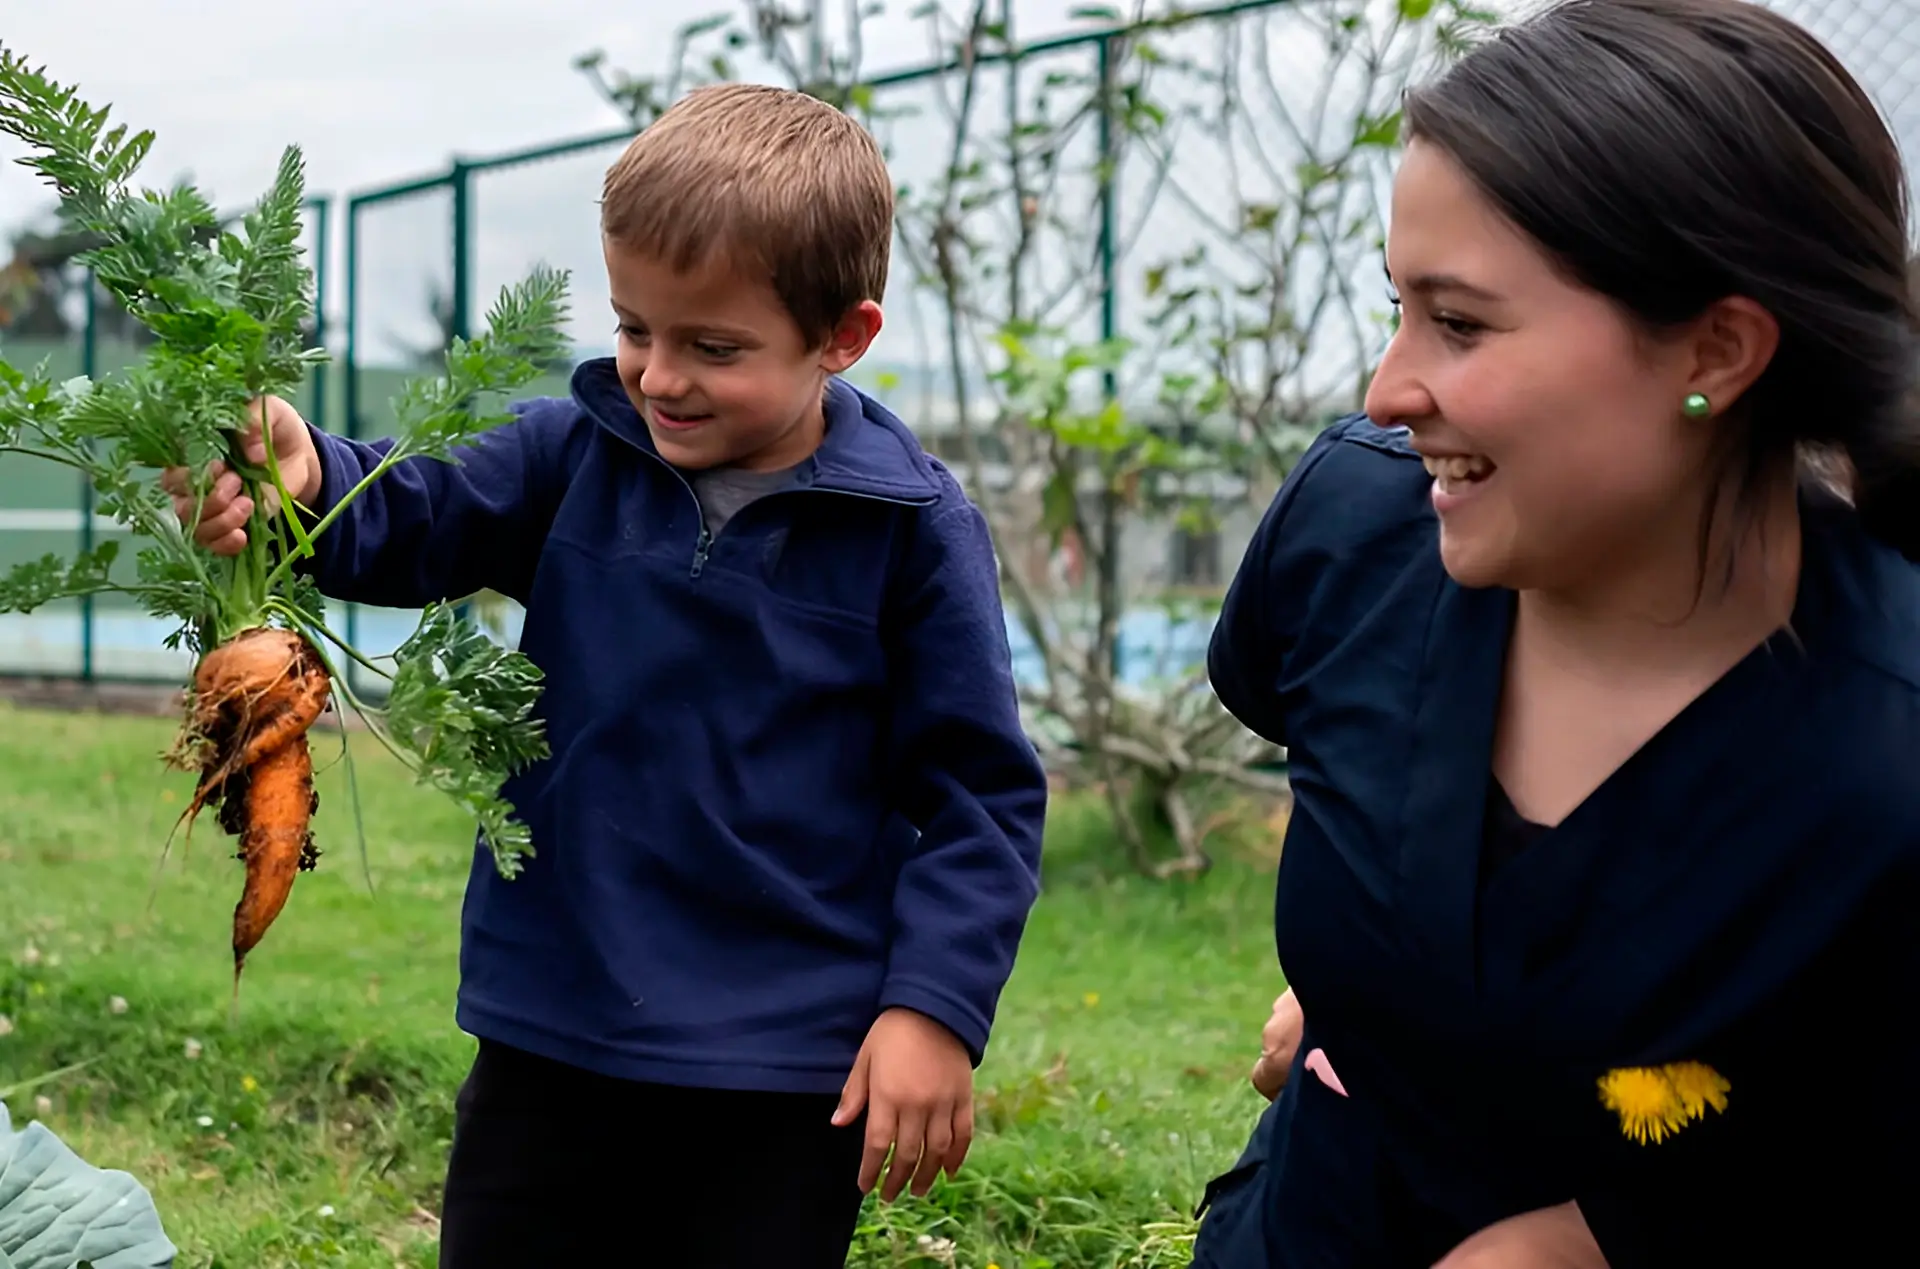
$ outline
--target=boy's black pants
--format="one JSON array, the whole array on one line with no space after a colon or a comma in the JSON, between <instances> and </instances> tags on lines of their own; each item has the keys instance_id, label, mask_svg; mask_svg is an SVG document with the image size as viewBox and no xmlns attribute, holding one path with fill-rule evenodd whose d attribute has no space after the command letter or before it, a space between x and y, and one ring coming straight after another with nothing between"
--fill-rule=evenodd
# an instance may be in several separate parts
<instances>
[{"instance_id":1,"label":"boy's black pants","mask_svg":"<svg viewBox=\"0 0 1920 1269\"><path fill-rule=\"evenodd\" d=\"M841 1129L830 1124L837 1097L693 1089L617 1080L484 1041L456 1101L455 1131L443 1205L439 1264L444 1269L674 1266L689 1269L838 1269L844 1264L862 1200L857 1183L865 1120Z\"/></svg>"}]
</instances>

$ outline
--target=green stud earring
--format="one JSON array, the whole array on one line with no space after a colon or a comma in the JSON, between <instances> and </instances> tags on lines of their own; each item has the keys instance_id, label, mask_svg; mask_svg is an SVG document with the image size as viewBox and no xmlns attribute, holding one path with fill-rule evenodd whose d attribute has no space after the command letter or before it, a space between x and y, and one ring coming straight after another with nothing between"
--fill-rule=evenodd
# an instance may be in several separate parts
<instances>
[{"instance_id":1,"label":"green stud earring","mask_svg":"<svg viewBox=\"0 0 1920 1269\"><path fill-rule=\"evenodd\" d=\"M1697 392L1688 395L1684 400L1683 409L1687 417L1694 419L1701 419L1707 417L1711 412L1711 405L1708 398L1703 394Z\"/></svg>"}]
</instances>

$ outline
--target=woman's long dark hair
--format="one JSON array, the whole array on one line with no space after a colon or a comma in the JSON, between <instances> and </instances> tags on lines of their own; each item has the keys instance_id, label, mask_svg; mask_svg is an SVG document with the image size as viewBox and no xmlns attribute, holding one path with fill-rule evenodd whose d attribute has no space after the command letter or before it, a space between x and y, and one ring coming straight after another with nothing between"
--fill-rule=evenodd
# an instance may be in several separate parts
<instances>
[{"instance_id":1,"label":"woman's long dark hair","mask_svg":"<svg viewBox=\"0 0 1920 1269\"><path fill-rule=\"evenodd\" d=\"M1612 299L1651 331L1685 322L1726 296L1744 296L1768 308L1781 329L1779 348L1765 372L1727 416L1726 474L1744 499L1761 475L1810 452L1843 457L1852 469L1851 497L1867 529L1911 559L1920 560L1920 414L1914 400L1920 324L1909 276L1908 188L1898 148L1870 98L1827 48L1791 21L1746 0L1566 0L1492 38L1406 100L1407 134L1447 153L1495 204L1577 281Z\"/></svg>"}]
</instances>

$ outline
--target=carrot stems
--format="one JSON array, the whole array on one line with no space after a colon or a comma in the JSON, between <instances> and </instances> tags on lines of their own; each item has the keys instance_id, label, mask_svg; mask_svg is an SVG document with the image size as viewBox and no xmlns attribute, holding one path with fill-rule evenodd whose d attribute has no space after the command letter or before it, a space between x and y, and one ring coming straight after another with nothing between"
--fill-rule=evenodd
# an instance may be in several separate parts
<instances>
[{"instance_id":1,"label":"carrot stems","mask_svg":"<svg viewBox=\"0 0 1920 1269\"><path fill-rule=\"evenodd\" d=\"M349 644L321 621L308 614L299 612L280 601L270 601L269 609L298 628L318 645L322 639L331 643L356 663L384 679L390 679L392 675ZM335 679L345 681L336 672ZM324 656L324 649L317 649Z\"/></svg>"},{"instance_id":2,"label":"carrot stems","mask_svg":"<svg viewBox=\"0 0 1920 1269\"><path fill-rule=\"evenodd\" d=\"M397 459L404 456L397 447L371 472L350 489L305 535L306 543L304 554L312 554L312 542L336 521L348 505L388 471ZM291 570L297 557L290 555L281 560L267 578L267 587L272 590Z\"/></svg>"},{"instance_id":3,"label":"carrot stems","mask_svg":"<svg viewBox=\"0 0 1920 1269\"><path fill-rule=\"evenodd\" d=\"M313 552L311 538L299 521L296 511L300 509L284 482L277 460L276 450L270 436L266 436L263 430L263 448L266 455L266 466L272 486L278 495L282 514L276 518L277 523L291 529L300 555L311 556ZM292 552L283 551L283 559L293 558Z\"/></svg>"}]
</instances>

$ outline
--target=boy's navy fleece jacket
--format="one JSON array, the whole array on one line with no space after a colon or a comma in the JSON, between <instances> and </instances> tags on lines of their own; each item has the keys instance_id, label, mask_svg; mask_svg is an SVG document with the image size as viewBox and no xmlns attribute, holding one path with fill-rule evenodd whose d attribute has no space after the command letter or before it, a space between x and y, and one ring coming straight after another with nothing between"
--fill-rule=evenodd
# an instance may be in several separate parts
<instances>
[{"instance_id":1,"label":"boy's navy fleece jacket","mask_svg":"<svg viewBox=\"0 0 1920 1269\"><path fill-rule=\"evenodd\" d=\"M689 483L659 456L607 358L577 369L570 399L539 399L459 453L459 463L405 460L358 498L318 542L310 572L330 598L408 608L490 587L526 606L521 648L547 675L541 705L553 755L508 783L505 793L531 831L536 855L508 882L477 847L464 910L458 1021L470 1033L615 1077L724 1088L837 1093L878 1011L905 1006L945 1024L979 1060L1036 891L1046 786L1036 752L1020 726L995 562L982 516L898 419L841 380L828 383L826 440L790 489L753 502L711 536ZM322 513L373 467L386 447L315 433L323 470Z\"/></svg>"}]
</instances>

